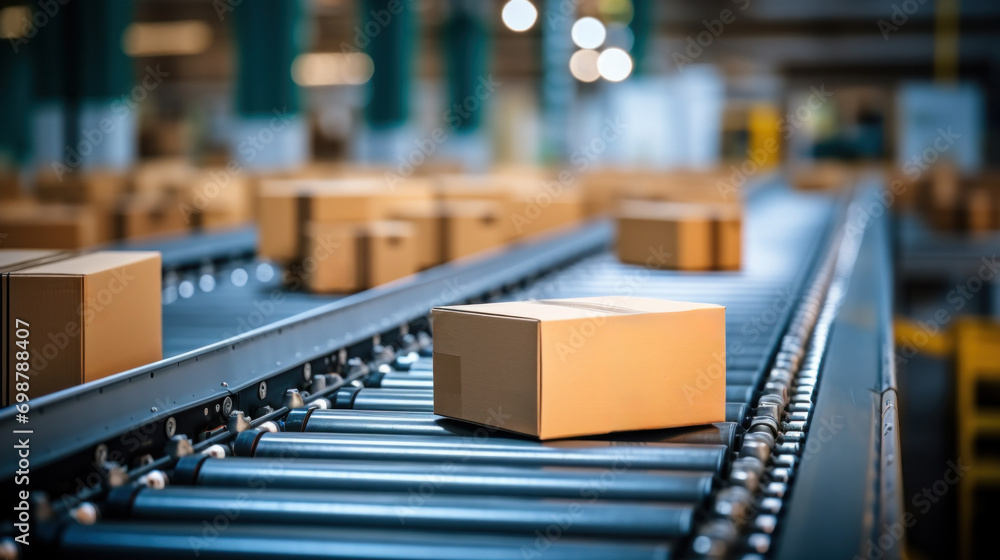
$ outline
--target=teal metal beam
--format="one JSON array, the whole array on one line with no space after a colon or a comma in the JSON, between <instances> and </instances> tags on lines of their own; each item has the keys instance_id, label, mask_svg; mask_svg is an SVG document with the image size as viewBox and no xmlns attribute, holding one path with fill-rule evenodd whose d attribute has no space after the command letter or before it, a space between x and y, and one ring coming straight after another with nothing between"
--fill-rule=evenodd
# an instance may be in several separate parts
<instances>
[{"instance_id":1,"label":"teal metal beam","mask_svg":"<svg viewBox=\"0 0 1000 560\"><path fill-rule=\"evenodd\" d=\"M490 28L489 23L491 3L466 0L451 0L449 14L443 26L443 49L447 80L448 107L453 109L454 116L448 124L460 132L472 132L479 128L487 101L482 94L484 90L482 83L489 81Z\"/></svg>"},{"instance_id":2,"label":"teal metal beam","mask_svg":"<svg viewBox=\"0 0 1000 560\"><path fill-rule=\"evenodd\" d=\"M293 60L304 51L305 35L303 27L305 10L302 0L272 1L258 1L247 1L234 8L232 13L237 44L236 92L235 105L238 114L245 116L263 115L271 116L275 110L288 114L298 114L301 109L301 93L291 74Z\"/></svg>"},{"instance_id":3,"label":"teal metal beam","mask_svg":"<svg viewBox=\"0 0 1000 560\"><path fill-rule=\"evenodd\" d=\"M416 51L416 33L417 15L414 0L359 0L358 4L361 17L360 32L355 40L358 47L364 49L373 61L374 72L367 86L368 102L365 108L366 121L372 129L384 129L402 126L408 120L410 95L412 89L414 56Z\"/></svg>"}]
</instances>

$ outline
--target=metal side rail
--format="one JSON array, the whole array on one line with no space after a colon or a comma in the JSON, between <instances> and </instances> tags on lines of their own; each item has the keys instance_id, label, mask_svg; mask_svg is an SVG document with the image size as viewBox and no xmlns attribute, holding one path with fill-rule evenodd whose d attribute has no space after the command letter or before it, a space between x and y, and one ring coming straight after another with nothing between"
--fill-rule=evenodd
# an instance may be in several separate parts
<instances>
[{"instance_id":1,"label":"metal side rail","mask_svg":"<svg viewBox=\"0 0 1000 560\"><path fill-rule=\"evenodd\" d=\"M802 432L801 457L782 475L794 480L781 507L770 513L778 519L773 550L769 551L771 539L764 537L762 529L773 526L774 518L762 524L758 515L752 522L754 532L748 539L748 547L756 552L743 558L759 558L768 552L778 559L821 558L903 558L904 531L898 427L896 421L896 392L891 310L892 280L888 217L873 188L863 190L849 210L835 270L826 299L813 332L803 369L796 378L795 395L809 394L808 414L799 425L788 421L785 426Z\"/></svg>"}]
</instances>

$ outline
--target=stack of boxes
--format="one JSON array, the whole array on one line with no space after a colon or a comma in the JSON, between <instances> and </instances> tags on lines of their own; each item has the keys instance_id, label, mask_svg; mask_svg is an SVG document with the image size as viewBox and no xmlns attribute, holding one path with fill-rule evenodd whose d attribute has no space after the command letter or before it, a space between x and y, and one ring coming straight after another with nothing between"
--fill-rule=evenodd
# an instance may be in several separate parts
<instances>
[{"instance_id":1,"label":"stack of boxes","mask_svg":"<svg viewBox=\"0 0 1000 560\"><path fill-rule=\"evenodd\" d=\"M259 193L260 256L288 265L291 275L310 290L321 292L349 292L370 288L433 266L496 248L513 241L577 222L582 214L582 200L571 188L551 194L542 182L508 174L472 176L450 174L389 181L383 176L363 175L359 178L321 179L274 179L261 182Z\"/></svg>"},{"instance_id":2,"label":"stack of boxes","mask_svg":"<svg viewBox=\"0 0 1000 560\"><path fill-rule=\"evenodd\" d=\"M121 239L181 233L185 231L237 226L250 221L252 198L244 178L221 169L197 169L180 160L164 160L142 164L130 173L101 170L78 170L59 175L44 169L35 180L34 197L5 202L0 212L0 229L10 235L5 241L5 247L77 249Z\"/></svg>"},{"instance_id":3,"label":"stack of boxes","mask_svg":"<svg viewBox=\"0 0 1000 560\"><path fill-rule=\"evenodd\" d=\"M929 169L915 178L910 175L899 173L889 182L894 193L902 193L901 199L905 206L916 209L931 227L943 231L978 233L1000 229L1000 175L995 172L987 172L974 175L962 175L953 165L941 164Z\"/></svg>"},{"instance_id":4,"label":"stack of boxes","mask_svg":"<svg viewBox=\"0 0 1000 560\"><path fill-rule=\"evenodd\" d=\"M50 251L0 250L0 349L3 380L3 405L15 404L150 363L162 359L161 294L161 260L158 252L99 252L84 254Z\"/></svg>"},{"instance_id":5,"label":"stack of boxes","mask_svg":"<svg viewBox=\"0 0 1000 560\"><path fill-rule=\"evenodd\" d=\"M584 181L588 213L613 212L616 217L618 232L616 247L618 256L622 262L658 269L703 271L708 270L737 270L741 268L742 250L742 204L738 187L731 184L731 178L722 170L684 170L671 172L623 171L604 169L587 176Z\"/></svg>"}]
</instances>

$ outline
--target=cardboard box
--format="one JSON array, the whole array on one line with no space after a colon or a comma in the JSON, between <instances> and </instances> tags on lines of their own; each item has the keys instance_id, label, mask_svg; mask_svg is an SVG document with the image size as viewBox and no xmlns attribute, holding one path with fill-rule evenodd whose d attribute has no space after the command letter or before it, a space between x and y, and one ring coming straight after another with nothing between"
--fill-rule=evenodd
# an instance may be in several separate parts
<instances>
[{"instance_id":1,"label":"cardboard box","mask_svg":"<svg viewBox=\"0 0 1000 560\"><path fill-rule=\"evenodd\" d=\"M8 387L7 371L6 370L8 347L6 343L8 326L6 308L7 308L8 278L10 273L37 265L71 256L71 253L57 251L43 250L0 249L0 369L2 377L2 383L0 383L0 407L8 403L7 391ZM14 351L21 350L15 344Z\"/></svg>"},{"instance_id":2,"label":"cardboard box","mask_svg":"<svg viewBox=\"0 0 1000 560\"><path fill-rule=\"evenodd\" d=\"M830 191L848 187L853 182L852 171L846 164L837 162L818 162L811 165L798 167L791 170L792 185L799 190L814 191Z\"/></svg>"},{"instance_id":3,"label":"cardboard box","mask_svg":"<svg viewBox=\"0 0 1000 560\"><path fill-rule=\"evenodd\" d=\"M291 267L292 273L299 272L306 287L313 292L353 292L381 285L418 272L417 254L412 226L406 222L394 221L376 221L368 223L347 224L339 223L310 223L307 229L307 251L303 259Z\"/></svg>"},{"instance_id":4,"label":"cardboard box","mask_svg":"<svg viewBox=\"0 0 1000 560\"><path fill-rule=\"evenodd\" d=\"M161 258L157 252L97 252L21 269L7 274L6 314L7 340L3 341L7 348L13 348L20 339L18 329L27 334L30 370L28 397L32 399L162 359L161 294ZM16 393L18 359L16 353L8 352L5 364L8 396Z\"/></svg>"},{"instance_id":5,"label":"cardboard box","mask_svg":"<svg viewBox=\"0 0 1000 560\"><path fill-rule=\"evenodd\" d=\"M715 305L623 297L604 297L452 306L433 309L434 347L434 413L545 439L600 434L619 431L702 425L725 420L725 308ZM610 380L608 372L628 372ZM710 383L698 382L702 376L709 376Z\"/></svg>"},{"instance_id":6,"label":"cardboard box","mask_svg":"<svg viewBox=\"0 0 1000 560\"><path fill-rule=\"evenodd\" d=\"M4 204L0 209L0 232L7 234L3 241L3 246L9 248L59 249L80 249L89 247L109 240L110 224L106 224L100 211L94 208L76 205L52 204L40 204L28 202Z\"/></svg>"},{"instance_id":7,"label":"cardboard box","mask_svg":"<svg viewBox=\"0 0 1000 560\"><path fill-rule=\"evenodd\" d=\"M4 201L17 200L23 197L23 193L20 175L17 172L0 170L0 201Z\"/></svg>"},{"instance_id":8,"label":"cardboard box","mask_svg":"<svg viewBox=\"0 0 1000 560\"><path fill-rule=\"evenodd\" d=\"M118 239L131 239L159 235L174 234L186 231L189 227L178 207L176 198L166 193L142 192L143 193L127 194L120 198L112 216L113 238Z\"/></svg>"},{"instance_id":9,"label":"cardboard box","mask_svg":"<svg viewBox=\"0 0 1000 560\"><path fill-rule=\"evenodd\" d=\"M622 262L644 266L653 269L696 270L733 270L741 267L742 221L739 205L725 203L715 204L683 203L626 200L621 203L617 218L617 255Z\"/></svg>"},{"instance_id":10,"label":"cardboard box","mask_svg":"<svg viewBox=\"0 0 1000 560\"><path fill-rule=\"evenodd\" d=\"M261 185L259 218L260 238L259 254L279 262L292 262L302 251L303 227L308 223L349 223L389 219L389 208L394 204L432 200L433 193L429 183L418 181L407 181L390 188L383 179L358 179L354 180L297 180L267 181Z\"/></svg>"},{"instance_id":11,"label":"cardboard box","mask_svg":"<svg viewBox=\"0 0 1000 560\"><path fill-rule=\"evenodd\" d=\"M497 208L504 234L504 241L515 239L518 235L514 226L514 222L510 217L514 212L516 200L518 193L518 180L514 177L503 175L441 175L436 178L436 185L438 198L446 203L459 202L490 202Z\"/></svg>"},{"instance_id":12,"label":"cardboard box","mask_svg":"<svg viewBox=\"0 0 1000 560\"><path fill-rule=\"evenodd\" d=\"M529 237L578 223L583 217L583 199L578 190L568 187L563 187L554 195L540 187L530 189L522 188L512 205L512 211L508 217L518 237Z\"/></svg>"},{"instance_id":13,"label":"cardboard box","mask_svg":"<svg viewBox=\"0 0 1000 560\"><path fill-rule=\"evenodd\" d=\"M177 205L177 209L186 223L194 230L211 230L243 225L252 221L253 213L253 196L250 183L245 177L231 174L220 168L201 170L193 176Z\"/></svg>"},{"instance_id":14,"label":"cardboard box","mask_svg":"<svg viewBox=\"0 0 1000 560\"><path fill-rule=\"evenodd\" d=\"M36 184L36 193L39 199L43 201L72 204L91 204L100 205L111 208L122 193L127 192L130 182L129 178L125 173L107 170L81 170L77 169L58 176L50 170L45 170L39 173Z\"/></svg>"},{"instance_id":15,"label":"cardboard box","mask_svg":"<svg viewBox=\"0 0 1000 560\"><path fill-rule=\"evenodd\" d=\"M501 222L501 207L493 202L466 200L444 202L426 201L401 204L391 207L387 214L390 219L406 221L413 226L418 267L424 269L500 246L505 243L507 234Z\"/></svg>"}]
</instances>

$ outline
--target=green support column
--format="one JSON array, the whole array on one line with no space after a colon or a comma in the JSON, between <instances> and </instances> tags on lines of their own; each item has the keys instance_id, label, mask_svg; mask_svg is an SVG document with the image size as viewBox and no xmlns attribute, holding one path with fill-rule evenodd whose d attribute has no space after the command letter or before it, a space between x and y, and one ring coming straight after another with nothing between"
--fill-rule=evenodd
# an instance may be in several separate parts
<instances>
[{"instance_id":1,"label":"green support column","mask_svg":"<svg viewBox=\"0 0 1000 560\"><path fill-rule=\"evenodd\" d=\"M245 1L233 9L232 16L237 45L236 64L235 106L236 112L233 156L242 165L253 169L268 170L297 167L309 158L307 125L302 113L301 93L291 74L292 65L297 56L303 52L306 38L304 24L305 7L302 0L281 1Z\"/></svg>"},{"instance_id":2,"label":"green support column","mask_svg":"<svg viewBox=\"0 0 1000 560\"><path fill-rule=\"evenodd\" d=\"M60 157L49 166L59 176L82 169L127 169L135 162L137 141L137 106L147 98L152 87L135 87L131 60L123 51L122 38L126 28L132 21L133 0L90 0L86 2L68 2L49 18L55 34L55 29L62 29L63 90L65 95L64 146ZM59 42L56 37L49 36L41 41L46 49L54 44L44 45L47 41ZM58 82L51 82L53 90L58 88ZM43 52L42 56L55 56Z\"/></svg>"},{"instance_id":3,"label":"green support column","mask_svg":"<svg viewBox=\"0 0 1000 560\"><path fill-rule=\"evenodd\" d=\"M415 56L417 52L417 0L357 0L359 20L354 37L353 47L362 50L373 60L373 74L366 86L366 104L364 110L365 126L359 130L354 154L362 161L396 164L403 172L411 168L405 162L416 148L412 142L417 133L409 128L409 118Z\"/></svg>"},{"instance_id":4,"label":"green support column","mask_svg":"<svg viewBox=\"0 0 1000 560\"><path fill-rule=\"evenodd\" d=\"M366 122L373 129L395 128L405 125L408 119L410 94L412 88L413 64L416 47L416 20L413 0L360 0L358 4L361 16L361 34L355 39L373 61L374 72L368 84L368 101L365 111Z\"/></svg>"},{"instance_id":5,"label":"green support column","mask_svg":"<svg viewBox=\"0 0 1000 560\"><path fill-rule=\"evenodd\" d=\"M571 29L576 16L575 4L568 4L563 0L540 0L537 4L539 11L539 22L535 25L541 25L541 38L542 77L540 81L540 91L543 127L542 160L549 163L564 160L569 157L572 149L568 133L570 126L571 110L576 94L576 84L569 70L569 60L575 48L571 39Z\"/></svg>"},{"instance_id":6,"label":"green support column","mask_svg":"<svg viewBox=\"0 0 1000 560\"><path fill-rule=\"evenodd\" d=\"M473 132L479 128L488 98L493 92L489 72L489 3L466 0L452 0L450 13L443 26L443 49L447 79L448 109L454 115L448 125L459 132Z\"/></svg>"},{"instance_id":7,"label":"green support column","mask_svg":"<svg viewBox=\"0 0 1000 560\"><path fill-rule=\"evenodd\" d=\"M654 23L655 13L655 6L653 0L632 0L633 8L633 17L628 25L633 35L633 44L630 54L633 60L633 74L638 75L644 74L644 66Z\"/></svg>"},{"instance_id":8,"label":"green support column","mask_svg":"<svg viewBox=\"0 0 1000 560\"><path fill-rule=\"evenodd\" d=\"M23 48L17 53L8 45L0 45L0 89L0 165L0 173L21 167L26 161L29 153L29 119L32 91L31 76L32 72L30 56Z\"/></svg>"},{"instance_id":9,"label":"green support column","mask_svg":"<svg viewBox=\"0 0 1000 560\"><path fill-rule=\"evenodd\" d=\"M65 156L67 124L66 117L67 113L66 100L67 87L65 55L68 50L66 44L67 23L70 18L67 12L61 12L48 19L46 25L38 30L36 35L28 46L34 68L38 69L34 74L34 103L31 120L34 164L36 168L49 168L53 163L62 161Z\"/></svg>"}]
</instances>

